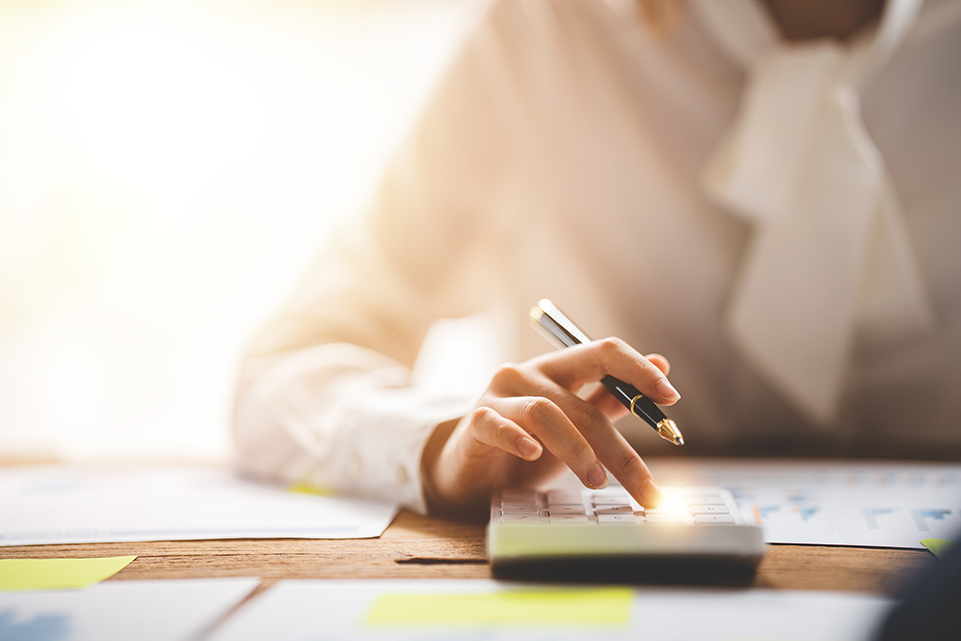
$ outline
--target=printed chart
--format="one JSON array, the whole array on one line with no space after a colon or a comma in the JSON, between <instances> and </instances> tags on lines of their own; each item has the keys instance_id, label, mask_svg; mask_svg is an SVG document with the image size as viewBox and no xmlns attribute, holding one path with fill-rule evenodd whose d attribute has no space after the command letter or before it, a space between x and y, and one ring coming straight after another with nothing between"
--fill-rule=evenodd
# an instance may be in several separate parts
<instances>
[{"instance_id":1,"label":"printed chart","mask_svg":"<svg viewBox=\"0 0 961 641\"><path fill-rule=\"evenodd\" d=\"M928 538L954 539L961 531L961 465L884 463L818 463L795 461L757 463L743 460L676 461L656 459L648 462L661 485L715 485L730 489L743 515L764 526L766 542L777 543L923 548L920 540Z\"/></svg>"}]
</instances>

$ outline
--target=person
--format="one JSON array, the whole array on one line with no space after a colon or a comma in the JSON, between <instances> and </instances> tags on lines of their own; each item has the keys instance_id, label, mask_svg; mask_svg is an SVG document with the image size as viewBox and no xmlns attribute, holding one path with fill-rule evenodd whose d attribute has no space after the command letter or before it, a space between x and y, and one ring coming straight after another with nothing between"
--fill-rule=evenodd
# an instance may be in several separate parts
<instances>
[{"instance_id":1,"label":"person","mask_svg":"<svg viewBox=\"0 0 961 641\"><path fill-rule=\"evenodd\" d=\"M953 544L941 554L942 558L927 564L899 589L895 602L879 624L872 637L873 641L897 641L914 638L922 638L933 641L948 641L956 638L961 619L957 604L961 594L961 546ZM952 540L956 541L960 538L955 535Z\"/></svg>"},{"instance_id":2,"label":"person","mask_svg":"<svg viewBox=\"0 0 961 641\"><path fill-rule=\"evenodd\" d=\"M257 335L243 363L233 420L238 463L244 474L305 482L396 501L416 511L449 515L484 514L490 491L503 485L544 483L568 468L588 487L604 487L612 475L645 507L661 500L656 482L640 454L680 453L649 430L613 423L627 413L597 382L605 373L624 379L670 411L693 454L936 454L955 457L961 440L961 280L961 181L955 180L961 165L961 3L935 0L789 2L778 0L501 0L493 4L455 58L411 135L387 171L370 211L340 229L280 316ZM483 394L439 394L412 381L411 371L432 322L480 313L494 329L504 360ZM526 310L546 296L599 340L555 353L529 326Z\"/></svg>"}]
</instances>

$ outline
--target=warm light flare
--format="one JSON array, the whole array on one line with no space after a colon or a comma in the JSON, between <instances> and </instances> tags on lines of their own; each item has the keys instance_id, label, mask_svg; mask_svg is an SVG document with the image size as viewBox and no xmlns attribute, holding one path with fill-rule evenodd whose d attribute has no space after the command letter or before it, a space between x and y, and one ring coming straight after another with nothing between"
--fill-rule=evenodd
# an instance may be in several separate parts
<instances>
[{"instance_id":1,"label":"warm light flare","mask_svg":"<svg viewBox=\"0 0 961 641\"><path fill-rule=\"evenodd\" d=\"M225 456L230 452L227 426L238 358L254 328L276 309L337 222L363 208L388 157L399 143L482 0L410 0L401 2L241 3L175 0L13 0L0 4L0 390L0 450L9 455L38 452L69 457L123 454Z\"/></svg>"}]
</instances>

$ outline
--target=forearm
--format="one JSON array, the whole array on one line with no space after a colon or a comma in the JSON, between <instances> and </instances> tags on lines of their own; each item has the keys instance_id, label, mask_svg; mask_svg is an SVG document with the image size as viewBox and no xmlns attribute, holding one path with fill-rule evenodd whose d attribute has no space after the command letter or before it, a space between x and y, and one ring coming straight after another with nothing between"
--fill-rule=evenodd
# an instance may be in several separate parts
<instances>
[{"instance_id":1,"label":"forearm","mask_svg":"<svg viewBox=\"0 0 961 641\"><path fill-rule=\"evenodd\" d=\"M422 513L426 511L421 474L421 458L425 446L437 425L467 412L474 399L436 396L422 389L408 386L409 369L377 353L353 345L329 344L281 357L270 368L242 384L235 411L234 427L238 467L247 474L293 482L303 482L340 491L395 501Z\"/></svg>"}]
</instances>

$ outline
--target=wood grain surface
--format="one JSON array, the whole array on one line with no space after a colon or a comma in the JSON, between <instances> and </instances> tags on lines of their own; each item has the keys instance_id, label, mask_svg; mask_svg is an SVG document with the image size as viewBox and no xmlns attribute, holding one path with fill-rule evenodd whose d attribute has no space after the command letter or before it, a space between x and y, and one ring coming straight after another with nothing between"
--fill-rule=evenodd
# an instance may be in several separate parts
<instances>
[{"instance_id":1,"label":"wood grain surface","mask_svg":"<svg viewBox=\"0 0 961 641\"><path fill-rule=\"evenodd\" d=\"M402 511L380 538L353 540L252 539L81 544L0 547L0 558L46 558L138 555L137 559L109 580L167 579L253 576L262 578L259 593L280 579L343 579L492 578L491 569L486 559L485 526L433 519ZM925 550L771 545L754 578L736 585L775 589L830 590L892 595L910 576L934 558ZM630 582L644 584L642 576Z\"/></svg>"}]
</instances>

